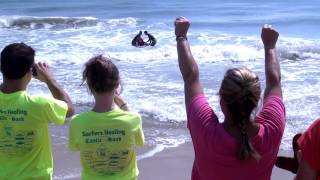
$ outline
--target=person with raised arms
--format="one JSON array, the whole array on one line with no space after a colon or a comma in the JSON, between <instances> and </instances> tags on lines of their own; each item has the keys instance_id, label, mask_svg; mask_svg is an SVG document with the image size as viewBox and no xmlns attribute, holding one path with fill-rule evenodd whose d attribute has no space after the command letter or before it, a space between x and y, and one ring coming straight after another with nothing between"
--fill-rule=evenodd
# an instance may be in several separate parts
<instances>
[{"instance_id":1,"label":"person with raised arms","mask_svg":"<svg viewBox=\"0 0 320 180\"><path fill-rule=\"evenodd\" d=\"M232 68L227 70L222 81L219 91L221 109L224 115L224 121L220 123L214 111L209 105L205 96L203 90L199 77L199 69L197 64L192 55L189 44L187 34L190 24L189 20L183 17L178 17L175 21L175 32L177 44L178 60L179 66L184 82L184 86L185 102L187 114L187 126L190 132L193 144L195 155L193 166L191 180L246 180L250 179L269 180L271 176L272 169L275 163L281 140L285 126L285 109L282 97L280 67L276 51L276 44L279 33L269 25L265 25L262 29L261 38L264 44L265 60L266 87L264 93L262 111L253 118L252 113L257 106L260 98L261 90L259 78L254 72L246 68Z\"/></svg>"},{"instance_id":2,"label":"person with raised arms","mask_svg":"<svg viewBox=\"0 0 320 180\"><path fill-rule=\"evenodd\" d=\"M136 179L139 173L136 158L135 147L144 145L144 135L142 129L142 121L140 115L132 112L124 111L128 109L127 105L119 95L118 89L120 78L118 69L112 61L100 55L92 58L85 64L85 68L83 72L83 80L87 85L95 100L95 103L91 111L83 112L75 116L70 123L69 138L69 149L73 151L80 151L80 156L82 168L82 180L132 180ZM116 103L120 108L115 107Z\"/></svg>"},{"instance_id":3,"label":"person with raised arms","mask_svg":"<svg viewBox=\"0 0 320 180\"><path fill-rule=\"evenodd\" d=\"M1 53L1 72L3 76L3 82L0 88L0 179L5 180L27 179L38 180L47 180L52 179L53 167L50 139L48 128L50 122L60 125L64 124L65 118L74 115L74 108L68 95L60 86L54 78L52 74L49 66L45 63L40 62L34 63L35 50L31 47L23 43L14 43L5 47ZM34 95L29 95L26 90L32 78L33 74L35 78L46 84L53 97Z\"/></svg>"}]
</instances>

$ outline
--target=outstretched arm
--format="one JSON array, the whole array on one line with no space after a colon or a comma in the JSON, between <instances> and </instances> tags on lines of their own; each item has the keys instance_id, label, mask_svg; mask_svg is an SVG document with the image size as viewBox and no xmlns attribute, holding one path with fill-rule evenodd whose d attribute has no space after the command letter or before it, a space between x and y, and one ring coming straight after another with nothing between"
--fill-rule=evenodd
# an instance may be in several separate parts
<instances>
[{"instance_id":1,"label":"outstretched arm","mask_svg":"<svg viewBox=\"0 0 320 180\"><path fill-rule=\"evenodd\" d=\"M265 64L266 84L266 88L264 94L264 98L265 98L271 95L276 95L282 97L281 82L281 78L280 67L277 55L276 48L276 44L279 34L278 32L271 27L271 25L265 25L262 29L261 38L263 42L265 51Z\"/></svg>"},{"instance_id":2,"label":"outstretched arm","mask_svg":"<svg viewBox=\"0 0 320 180\"><path fill-rule=\"evenodd\" d=\"M177 47L178 57L179 67L184 80L185 102L187 103L193 97L199 94L203 94L203 89L200 83L199 76L199 71L198 66L193 57L190 48L187 38L187 34L190 24L189 20L183 17L178 17L175 21L175 32L177 43Z\"/></svg>"},{"instance_id":3,"label":"outstretched arm","mask_svg":"<svg viewBox=\"0 0 320 180\"><path fill-rule=\"evenodd\" d=\"M61 100L67 103L68 106L67 117L71 117L74 113L74 106L73 106L70 98L66 92L62 89L53 77L49 66L45 63L44 63L38 62L40 63L35 64L37 75L35 78L47 84L48 87L54 98Z\"/></svg>"}]
</instances>

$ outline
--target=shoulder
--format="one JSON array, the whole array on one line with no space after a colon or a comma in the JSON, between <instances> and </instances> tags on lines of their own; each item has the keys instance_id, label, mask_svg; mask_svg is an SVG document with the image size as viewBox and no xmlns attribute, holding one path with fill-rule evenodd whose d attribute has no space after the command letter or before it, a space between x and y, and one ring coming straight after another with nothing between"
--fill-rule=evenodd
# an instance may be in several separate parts
<instances>
[{"instance_id":1,"label":"shoulder","mask_svg":"<svg viewBox=\"0 0 320 180\"><path fill-rule=\"evenodd\" d=\"M283 134L285 126L285 107L282 98L278 96L269 96L264 99L262 110L259 113L255 119L255 122L260 125L259 135L263 136L263 137L268 139L271 144L276 142L276 144L280 143L281 138Z\"/></svg>"},{"instance_id":2,"label":"shoulder","mask_svg":"<svg viewBox=\"0 0 320 180\"><path fill-rule=\"evenodd\" d=\"M212 108L210 107L204 94L200 94L195 96L194 96L188 101L186 101L186 104L187 114L197 114L201 111L208 110L212 110Z\"/></svg>"},{"instance_id":3,"label":"shoulder","mask_svg":"<svg viewBox=\"0 0 320 180\"><path fill-rule=\"evenodd\" d=\"M310 128L312 129L316 129L320 130L320 118L316 120L311 124Z\"/></svg>"},{"instance_id":4,"label":"shoulder","mask_svg":"<svg viewBox=\"0 0 320 180\"><path fill-rule=\"evenodd\" d=\"M54 97L48 96L31 96L30 99L32 99L33 103L38 104L36 105L41 107L38 107L45 110L48 112L54 112L60 114L60 113L65 115L66 112L67 114L68 107L67 103L61 100L55 99Z\"/></svg>"},{"instance_id":5,"label":"shoulder","mask_svg":"<svg viewBox=\"0 0 320 180\"><path fill-rule=\"evenodd\" d=\"M71 118L69 128L75 131L76 131L83 128L84 127L88 125L88 121L92 120L93 119L89 117L91 117L89 113L87 112L83 112L75 115ZM90 121L89 124L91 124Z\"/></svg>"},{"instance_id":6,"label":"shoulder","mask_svg":"<svg viewBox=\"0 0 320 180\"><path fill-rule=\"evenodd\" d=\"M120 109L116 110L118 111L118 113L127 118L134 119L141 119L141 115L139 113L135 112L128 111L124 111Z\"/></svg>"},{"instance_id":7,"label":"shoulder","mask_svg":"<svg viewBox=\"0 0 320 180\"><path fill-rule=\"evenodd\" d=\"M90 118L90 116L89 112L81 112L81 113L74 115L71 120L71 124L75 124L86 120L86 119Z\"/></svg>"},{"instance_id":8,"label":"shoulder","mask_svg":"<svg viewBox=\"0 0 320 180\"><path fill-rule=\"evenodd\" d=\"M320 154L317 152L320 152L320 119L318 119L314 121L310 126L301 136L298 140L299 148L301 149L303 157L313 169L320 169Z\"/></svg>"},{"instance_id":9,"label":"shoulder","mask_svg":"<svg viewBox=\"0 0 320 180\"><path fill-rule=\"evenodd\" d=\"M194 104L201 102L203 103L206 102L206 99L204 94L200 94L195 96L194 96L189 99L189 101L186 101L187 108L188 106L192 106Z\"/></svg>"},{"instance_id":10,"label":"shoulder","mask_svg":"<svg viewBox=\"0 0 320 180\"><path fill-rule=\"evenodd\" d=\"M265 98L264 97L263 106L268 105L277 105L285 107L284 106L284 105L282 97L274 95L270 96L269 96Z\"/></svg>"},{"instance_id":11,"label":"shoulder","mask_svg":"<svg viewBox=\"0 0 320 180\"><path fill-rule=\"evenodd\" d=\"M43 95L27 95L27 97L29 101L37 104L42 105L53 103L66 103L62 101L54 98L54 97Z\"/></svg>"},{"instance_id":12,"label":"shoulder","mask_svg":"<svg viewBox=\"0 0 320 180\"><path fill-rule=\"evenodd\" d=\"M209 104L204 94L201 94L194 96L188 101L186 101L187 113L187 117L188 125L189 129L192 125L192 124L198 126L196 127L202 126L206 126L214 124L214 125L218 124L218 118L215 113L213 109Z\"/></svg>"},{"instance_id":13,"label":"shoulder","mask_svg":"<svg viewBox=\"0 0 320 180\"><path fill-rule=\"evenodd\" d=\"M277 96L269 96L264 99L262 109L258 116L264 119L272 119L285 120L285 106L283 101L281 97Z\"/></svg>"},{"instance_id":14,"label":"shoulder","mask_svg":"<svg viewBox=\"0 0 320 180\"><path fill-rule=\"evenodd\" d=\"M318 119L314 121L303 134L299 139L298 141L302 143L304 141L310 140L315 142L312 143L316 143L320 144L320 119Z\"/></svg>"},{"instance_id":15,"label":"shoulder","mask_svg":"<svg viewBox=\"0 0 320 180\"><path fill-rule=\"evenodd\" d=\"M115 111L116 115L120 121L120 118L122 122L125 122L132 125L137 125L142 124L142 120L140 114L139 114L136 112L124 111L120 109L116 109Z\"/></svg>"}]
</instances>

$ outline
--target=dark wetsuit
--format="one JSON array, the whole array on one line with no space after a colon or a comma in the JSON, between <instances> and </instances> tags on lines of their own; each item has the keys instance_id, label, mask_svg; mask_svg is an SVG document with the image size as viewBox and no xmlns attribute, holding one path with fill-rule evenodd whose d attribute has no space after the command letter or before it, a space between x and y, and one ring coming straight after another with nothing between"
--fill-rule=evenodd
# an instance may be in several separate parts
<instances>
[{"instance_id":1,"label":"dark wetsuit","mask_svg":"<svg viewBox=\"0 0 320 180\"><path fill-rule=\"evenodd\" d=\"M132 46L144 46L145 44L145 43L141 37L141 34L137 34L139 35L136 35L132 41Z\"/></svg>"},{"instance_id":2,"label":"dark wetsuit","mask_svg":"<svg viewBox=\"0 0 320 180\"><path fill-rule=\"evenodd\" d=\"M147 43L149 44L147 45L154 46L157 42L154 36L148 33L147 35L149 39L148 39Z\"/></svg>"}]
</instances>

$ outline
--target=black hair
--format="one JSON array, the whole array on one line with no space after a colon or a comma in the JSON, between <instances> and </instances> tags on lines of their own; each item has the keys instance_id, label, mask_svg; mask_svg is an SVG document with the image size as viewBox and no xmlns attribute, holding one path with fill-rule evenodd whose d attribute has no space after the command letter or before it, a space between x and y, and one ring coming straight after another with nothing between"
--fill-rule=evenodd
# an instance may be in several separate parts
<instances>
[{"instance_id":1,"label":"black hair","mask_svg":"<svg viewBox=\"0 0 320 180\"><path fill-rule=\"evenodd\" d=\"M33 65L34 64L34 60L35 52L33 48L29 46L24 43L14 43L7 46L2 50L1 55L1 71L4 77L5 78L14 80L19 79L21 79L30 69Z\"/></svg>"}]
</instances>

